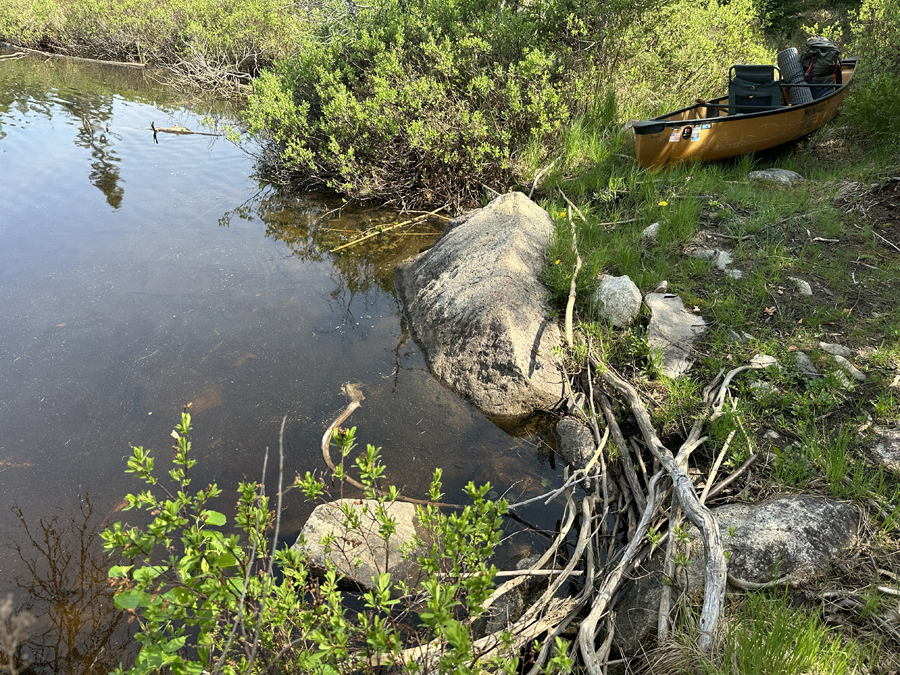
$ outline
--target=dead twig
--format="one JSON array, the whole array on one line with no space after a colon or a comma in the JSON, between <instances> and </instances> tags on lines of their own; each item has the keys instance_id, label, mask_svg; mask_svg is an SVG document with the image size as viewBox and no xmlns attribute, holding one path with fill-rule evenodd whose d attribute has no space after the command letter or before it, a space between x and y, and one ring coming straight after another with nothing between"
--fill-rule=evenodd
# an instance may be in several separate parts
<instances>
[{"instance_id":1,"label":"dead twig","mask_svg":"<svg viewBox=\"0 0 900 675\"><path fill-rule=\"evenodd\" d=\"M400 227L424 220L431 216L435 215L446 208L442 206L434 211L427 213L391 226L377 228L373 231L330 250L329 252L333 253L357 244L370 238L396 229Z\"/></svg>"}]
</instances>

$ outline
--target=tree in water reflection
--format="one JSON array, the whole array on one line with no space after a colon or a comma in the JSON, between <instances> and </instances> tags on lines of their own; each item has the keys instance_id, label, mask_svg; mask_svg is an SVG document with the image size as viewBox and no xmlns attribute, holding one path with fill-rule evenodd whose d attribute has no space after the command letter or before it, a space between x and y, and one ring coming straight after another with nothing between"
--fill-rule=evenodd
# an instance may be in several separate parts
<instances>
[{"instance_id":1,"label":"tree in water reflection","mask_svg":"<svg viewBox=\"0 0 900 675\"><path fill-rule=\"evenodd\" d=\"M124 613L115 609L112 590L106 578L110 564L98 536L107 521L97 515L87 493L77 507L49 518L42 518L36 523L30 522L18 504L11 508L25 535L13 545L29 574L15 577L15 583L25 594L27 599L15 608L18 616L32 615L35 619L29 628L28 635L16 650L20 673L81 675L106 674L130 658L134 631ZM5 653L1 662L10 656Z\"/></svg>"}]
</instances>

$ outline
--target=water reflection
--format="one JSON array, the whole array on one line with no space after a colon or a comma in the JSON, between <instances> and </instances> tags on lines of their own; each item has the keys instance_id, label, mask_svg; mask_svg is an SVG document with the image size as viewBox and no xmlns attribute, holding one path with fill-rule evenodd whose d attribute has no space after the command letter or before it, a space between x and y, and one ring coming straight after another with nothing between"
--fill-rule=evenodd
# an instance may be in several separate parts
<instances>
[{"instance_id":1,"label":"water reflection","mask_svg":"<svg viewBox=\"0 0 900 675\"><path fill-rule=\"evenodd\" d=\"M21 126L34 123L35 116L51 122L62 122L75 129L74 145L90 152L88 181L102 192L108 205L114 210L121 208L124 197L124 181L121 175L121 158L114 150L115 145L122 142L123 136L112 124L117 100L121 104L122 97L154 104L162 110L174 111L182 103L174 99L173 92L157 87L148 87L150 75L148 71L99 66L84 68L66 60L25 58L6 62L0 72L0 141L8 134L4 126ZM231 105L225 102L206 103L214 115L230 111ZM9 49L0 48L0 53L12 53ZM129 128L128 133L139 129Z\"/></svg>"},{"instance_id":2,"label":"water reflection","mask_svg":"<svg viewBox=\"0 0 900 675\"><path fill-rule=\"evenodd\" d=\"M30 663L26 673L85 675L107 673L128 658L134 630L122 612L113 610L113 590L106 579L110 563L102 548L98 534L106 527L106 519L97 514L89 495L85 493L78 506L34 521L16 504L10 508L20 527L20 536L13 539L12 545L28 573L15 576L15 584L27 599L15 608L18 615L29 613L37 619L30 627L28 636L20 648L18 663Z\"/></svg>"},{"instance_id":3,"label":"water reflection","mask_svg":"<svg viewBox=\"0 0 900 675\"><path fill-rule=\"evenodd\" d=\"M303 261L321 262L327 260L338 274L340 284L331 294L332 299L339 300L347 307L358 294L365 294L372 290L393 294L393 270L397 263L431 246L444 229L446 218L416 213L400 214L392 210L349 205L323 195L288 197L265 187L241 205L224 213L219 222L220 226L229 227L234 219L247 220L257 219L265 223L265 236L285 244L293 256ZM333 250L367 234L375 235L340 251ZM400 228L394 226L405 221L412 221Z\"/></svg>"}]
</instances>

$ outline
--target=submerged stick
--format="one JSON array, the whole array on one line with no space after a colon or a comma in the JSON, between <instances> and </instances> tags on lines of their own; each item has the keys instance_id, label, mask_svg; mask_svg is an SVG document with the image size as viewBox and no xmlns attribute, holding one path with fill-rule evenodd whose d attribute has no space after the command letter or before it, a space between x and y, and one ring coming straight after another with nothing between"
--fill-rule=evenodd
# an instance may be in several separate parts
<instances>
[{"instance_id":1,"label":"submerged stick","mask_svg":"<svg viewBox=\"0 0 900 675\"><path fill-rule=\"evenodd\" d=\"M350 402L326 430L321 441L321 447L323 458L333 474L338 470L330 457L330 443L338 427L360 406L360 402L365 398L358 385L348 383L342 387L342 392L350 398ZM424 505L462 509L462 505L422 500L397 494L397 500L419 505ZM343 480L364 492L367 488L361 483L345 473ZM373 486L374 491L381 496L388 496L388 493Z\"/></svg>"},{"instance_id":2,"label":"submerged stick","mask_svg":"<svg viewBox=\"0 0 900 675\"><path fill-rule=\"evenodd\" d=\"M382 233L388 232L403 226L424 220L431 216L435 215L446 208L442 206L434 211L421 215L409 220L390 226L381 228L360 237L328 251L333 253L357 244L363 241Z\"/></svg>"}]
</instances>

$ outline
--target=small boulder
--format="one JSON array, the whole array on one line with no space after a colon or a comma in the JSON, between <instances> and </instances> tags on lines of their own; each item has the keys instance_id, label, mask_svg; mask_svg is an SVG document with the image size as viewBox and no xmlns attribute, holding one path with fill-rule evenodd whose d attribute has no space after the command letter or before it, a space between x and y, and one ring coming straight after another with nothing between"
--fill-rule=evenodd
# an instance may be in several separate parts
<instances>
[{"instance_id":1,"label":"small boulder","mask_svg":"<svg viewBox=\"0 0 900 675\"><path fill-rule=\"evenodd\" d=\"M788 277L788 280L792 282L796 288L798 293L803 296L813 296L812 286L806 281L797 277Z\"/></svg>"},{"instance_id":2,"label":"small boulder","mask_svg":"<svg viewBox=\"0 0 900 675\"><path fill-rule=\"evenodd\" d=\"M819 348L826 353L843 357L849 357L852 352L850 348L840 345L832 343L819 342Z\"/></svg>"},{"instance_id":3,"label":"small boulder","mask_svg":"<svg viewBox=\"0 0 900 675\"><path fill-rule=\"evenodd\" d=\"M651 293L644 298L651 311L651 318L648 329L648 343L651 349L660 351L662 358L662 373L671 378L677 378L686 373L693 363L692 349L695 339L706 330L705 322L701 317L686 310L680 297L676 295Z\"/></svg>"},{"instance_id":4,"label":"small boulder","mask_svg":"<svg viewBox=\"0 0 900 675\"><path fill-rule=\"evenodd\" d=\"M798 350L795 354L795 359L798 371L802 376L807 378L812 377L818 377L821 375L811 358L803 352Z\"/></svg>"},{"instance_id":5,"label":"small boulder","mask_svg":"<svg viewBox=\"0 0 900 675\"><path fill-rule=\"evenodd\" d=\"M866 376L860 371L847 359L840 355L834 354L832 358L838 367L847 374L849 375L859 382L862 382L866 380Z\"/></svg>"},{"instance_id":6,"label":"small boulder","mask_svg":"<svg viewBox=\"0 0 900 675\"><path fill-rule=\"evenodd\" d=\"M874 462L886 470L895 474L900 475L900 429L893 428L877 427L873 429L876 435L875 442L866 452Z\"/></svg>"},{"instance_id":7,"label":"small boulder","mask_svg":"<svg viewBox=\"0 0 900 675\"><path fill-rule=\"evenodd\" d=\"M658 238L660 227L660 222L654 222L643 230L642 235L642 240L652 242L656 242Z\"/></svg>"},{"instance_id":8,"label":"small boulder","mask_svg":"<svg viewBox=\"0 0 900 675\"><path fill-rule=\"evenodd\" d=\"M496 197L489 205L471 215L452 221L433 248L399 265L394 274L412 334L423 350L433 375L485 412L497 416L517 416L555 407L565 396L565 375L553 350L560 342L559 328L552 317L546 289L537 277L543 269L554 224L549 214L521 193L515 192Z\"/></svg>"},{"instance_id":9,"label":"small boulder","mask_svg":"<svg viewBox=\"0 0 900 675\"><path fill-rule=\"evenodd\" d=\"M789 575L797 582L802 582L824 573L830 560L856 544L860 522L859 511L853 506L813 495L792 495L757 504L730 504L711 510L718 523L724 549L732 551L728 563L729 573L740 580L761 583ZM662 583L661 568L665 550L657 550L643 570L636 573L633 583L616 607L617 621L614 643L627 658L649 647L655 638ZM698 532L691 526L689 530L688 553L689 562L685 574L677 575L683 590L693 597L702 593L704 585L704 548Z\"/></svg>"},{"instance_id":10,"label":"small boulder","mask_svg":"<svg viewBox=\"0 0 900 675\"><path fill-rule=\"evenodd\" d=\"M595 440L592 432L587 426L574 417L567 416L560 420L554 429L554 435L556 439L556 452L566 463L576 469L581 469L585 468L595 452Z\"/></svg>"},{"instance_id":11,"label":"small boulder","mask_svg":"<svg viewBox=\"0 0 900 675\"><path fill-rule=\"evenodd\" d=\"M804 180L801 175L793 171L775 168L749 172L748 178L780 183L784 185L791 186L794 182L798 182Z\"/></svg>"},{"instance_id":12,"label":"small boulder","mask_svg":"<svg viewBox=\"0 0 900 675\"><path fill-rule=\"evenodd\" d=\"M770 355L756 354L751 360L749 365L755 369L764 369L774 367L781 371L781 367L776 358Z\"/></svg>"},{"instance_id":13,"label":"small boulder","mask_svg":"<svg viewBox=\"0 0 900 675\"><path fill-rule=\"evenodd\" d=\"M591 304L598 312L600 317L605 321L610 321L614 327L627 327L637 315L640 310L642 299L640 291L628 275L616 277L608 275L602 275L599 286L591 298Z\"/></svg>"},{"instance_id":14,"label":"small boulder","mask_svg":"<svg viewBox=\"0 0 900 675\"><path fill-rule=\"evenodd\" d=\"M406 502L393 502L386 505L388 515L395 520L396 528L387 545L379 533L379 524L374 515L378 501L343 499L318 505L312 513L292 548L306 552L314 568L324 571L329 563L333 563L341 574L366 588L372 588L372 578L385 571L390 572L393 580L403 580L412 587L420 581L421 571L415 562L404 559L401 553L401 546L407 546L416 539L418 522L414 505ZM359 513L360 528L348 530L344 525L346 518L342 509L350 507ZM325 537L334 536L328 548L322 543Z\"/></svg>"}]
</instances>

